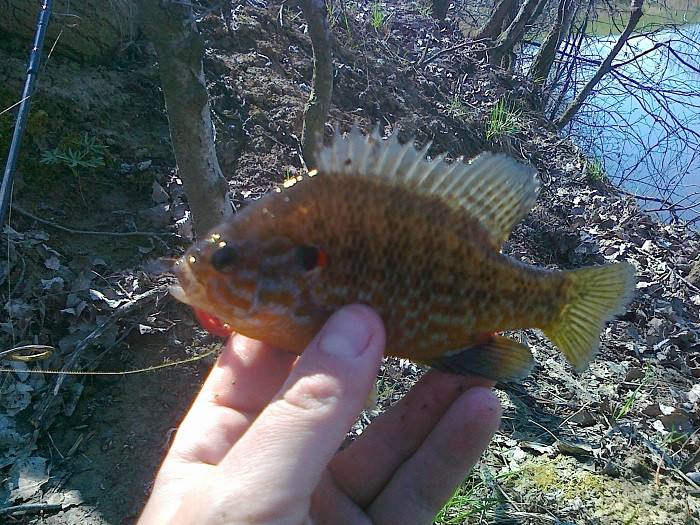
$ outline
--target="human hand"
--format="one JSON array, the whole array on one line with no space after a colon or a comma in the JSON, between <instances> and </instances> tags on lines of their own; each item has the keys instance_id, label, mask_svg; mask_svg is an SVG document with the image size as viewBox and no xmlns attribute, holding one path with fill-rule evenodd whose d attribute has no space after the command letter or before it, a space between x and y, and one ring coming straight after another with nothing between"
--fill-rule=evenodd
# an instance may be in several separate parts
<instances>
[{"instance_id":1,"label":"human hand","mask_svg":"<svg viewBox=\"0 0 700 525\"><path fill-rule=\"evenodd\" d=\"M351 425L362 410L374 382L384 349L384 330L380 318L368 307L353 305L334 314L295 364L296 356L238 335L231 338L181 425L156 478L152 493L140 519L139 524L304 523L430 523L484 450L499 425L501 408L490 388L494 382L477 376L459 376L431 370L399 401L378 418L346 449L336 453Z\"/></svg>"}]
</instances>

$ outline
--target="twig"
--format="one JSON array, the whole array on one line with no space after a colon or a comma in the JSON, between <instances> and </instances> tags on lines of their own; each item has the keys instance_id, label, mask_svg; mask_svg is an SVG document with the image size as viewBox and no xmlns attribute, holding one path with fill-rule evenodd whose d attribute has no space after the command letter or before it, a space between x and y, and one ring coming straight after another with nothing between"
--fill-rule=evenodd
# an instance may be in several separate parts
<instances>
[{"instance_id":1,"label":"twig","mask_svg":"<svg viewBox=\"0 0 700 525\"><path fill-rule=\"evenodd\" d=\"M10 516L23 513L28 514L35 514L43 512L57 512L65 509L63 505L64 504L37 503L39 504L26 504L3 508L0 508L0 516Z\"/></svg>"},{"instance_id":2,"label":"twig","mask_svg":"<svg viewBox=\"0 0 700 525\"><path fill-rule=\"evenodd\" d=\"M488 38L481 38L483 39L471 40L467 40L461 43L456 45L437 52L432 55L426 59L422 60L423 57L413 65L413 69L426 65L431 62L443 55L448 53L468 46L477 44L488 41Z\"/></svg>"},{"instance_id":3,"label":"twig","mask_svg":"<svg viewBox=\"0 0 700 525\"><path fill-rule=\"evenodd\" d=\"M74 364L83 351L91 344L97 341L106 330L111 325L144 304L151 301L159 298L167 292L168 284L162 284L143 293L135 297L125 304L117 308L108 319L101 324L77 344L71 355L61 369L64 372L69 370ZM32 423L37 427L47 410L68 375L64 373L57 376L52 389L53 396L46 396L32 417Z\"/></svg>"},{"instance_id":4,"label":"twig","mask_svg":"<svg viewBox=\"0 0 700 525\"><path fill-rule=\"evenodd\" d=\"M700 449L695 452L695 453L689 460L684 463L679 467L680 471L686 474L692 470L694 466L700 459Z\"/></svg>"},{"instance_id":5,"label":"twig","mask_svg":"<svg viewBox=\"0 0 700 525\"><path fill-rule=\"evenodd\" d=\"M427 40L426 43L422 53L420 57L417 62L413 65L413 69L416 69L421 66L427 55L430 45L430 44Z\"/></svg>"},{"instance_id":6,"label":"twig","mask_svg":"<svg viewBox=\"0 0 700 525\"><path fill-rule=\"evenodd\" d=\"M157 232L140 232L142 231L126 232L98 231L90 230L81 230L69 228L52 222L37 216L23 209L16 204L12 204L12 209L36 221L67 233L83 235L94 235L120 237L133 236L141 236L156 237L165 236L180 237L176 234L171 232L155 233Z\"/></svg>"}]
</instances>

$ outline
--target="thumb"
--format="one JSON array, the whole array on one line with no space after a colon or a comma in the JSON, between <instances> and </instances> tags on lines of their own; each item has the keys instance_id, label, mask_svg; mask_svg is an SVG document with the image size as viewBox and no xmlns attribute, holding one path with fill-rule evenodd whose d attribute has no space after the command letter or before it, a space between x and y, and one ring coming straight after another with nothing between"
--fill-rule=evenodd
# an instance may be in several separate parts
<instances>
[{"instance_id":1,"label":"thumb","mask_svg":"<svg viewBox=\"0 0 700 525\"><path fill-rule=\"evenodd\" d=\"M342 442L348 430L365 405L369 393L374 383L384 349L385 334L381 319L369 307L354 305L340 310L333 315L298 360L284 385L276 397L260 415L219 466L230 474L240 476L242 472L252 486L275 488L289 497L308 501L328 463Z\"/></svg>"}]
</instances>

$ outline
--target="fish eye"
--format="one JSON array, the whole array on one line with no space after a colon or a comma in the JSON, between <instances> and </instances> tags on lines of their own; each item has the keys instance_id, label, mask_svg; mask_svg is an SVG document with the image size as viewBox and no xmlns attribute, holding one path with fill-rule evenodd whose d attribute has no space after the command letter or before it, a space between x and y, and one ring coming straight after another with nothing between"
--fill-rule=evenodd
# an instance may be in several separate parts
<instances>
[{"instance_id":1,"label":"fish eye","mask_svg":"<svg viewBox=\"0 0 700 525\"><path fill-rule=\"evenodd\" d=\"M232 269L231 267L236 265L240 260L238 252L233 246L227 245L225 244L213 252L211 256L211 264L214 269L220 272L225 272Z\"/></svg>"},{"instance_id":2,"label":"fish eye","mask_svg":"<svg viewBox=\"0 0 700 525\"><path fill-rule=\"evenodd\" d=\"M326 255L325 251L316 246L308 245L301 245L297 251L297 259L299 263L305 271L310 271L316 268L325 266L326 262Z\"/></svg>"}]
</instances>

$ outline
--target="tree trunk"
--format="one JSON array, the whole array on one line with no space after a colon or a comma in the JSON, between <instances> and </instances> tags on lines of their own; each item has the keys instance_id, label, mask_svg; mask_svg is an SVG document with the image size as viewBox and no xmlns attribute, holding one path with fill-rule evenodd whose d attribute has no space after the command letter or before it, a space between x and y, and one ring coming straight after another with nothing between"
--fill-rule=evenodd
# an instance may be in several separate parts
<instances>
[{"instance_id":1,"label":"tree trunk","mask_svg":"<svg viewBox=\"0 0 700 525\"><path fill-rule=\"evenodd\" d=\"M306 164L309 169L313 169L316 165L315 158L315 148L317 140L322 140L325 122L330 108L333 85L333 60L330 40L331 36L328 24L325 2L321 0L297 0L297 4L303 12L308 24L309 35L311 39L313 52L313 68L312 87L308 102L305 106L302 131L302 153Z\"/></svg>"},{"instance_id":2,"label":"tree trunk","mask_svg":"<svg viewBox=\"0 0 700 525\"><path fill-rule=\"evenodd\" d=\"M60 32L60 36L52 52L80 61L104 61L113 56L124 42L134 39L137 33L135 22L136 12L134 0L54 0L52 7L52 14L46 37L47 47L51 48ZM0 40L10 37L25 39L30 46L41 2L24 0L0 0Z\"/></svg>"},{"instance_id":3,"label":"tree trunk","mask_svg":"<svg viewBox=\"0 0 700 525\"><path fill-rule=\"evenodd\" d=\"M476 40L486 38L494 40L502 32L504 25L509 24L517 9L517 0L499 0L490 19L471 37Z\"/></svg>"},{"instance_id":4,"label":"tree trunk","mask_svg":"<svg viewBox=\"0 0 700 525\"><path fill-rule=\"evenodd\" d=\"M172 144L178 168L188 200L196 233L201 236L233 214L228 192L228 184L220 169L214 144L214 134L202 63L204 41L195 24L190 3L185 4L172 0L137 0L141 16L141 26L155 47L170 129Z\"/></svg>"},{"instance_id":5,"label":"tree trunk","mask_svg":"<svg viewBox=\"0 0 700 525\"><path fill-rule=\"evenodd\" d=\"M642 10L643 0L632 0L630 18L624 30L617 40L610 52L600 65L593 77L588 81L573 101L559 118L554 121L555 125L560 129L564 128L572 119L583 104L588 96L603 76L611 70L612 63L615 58L627 41L643 14Z\"/></svg>"},{"instance_id":6,"label":"tree trunk","mask_svg":"<svg viewBox=\"0 0 700 525\"><path fill-rule=\"evenodd\" d=\"M529 71L529 77L537 83L544 85L549 75L559 46L563 37L568 33L571 22L576 9L576 4L574 0L560 0L557 13L557 17L552 28L548 34L545 40L534 59Z\"/></svg>"},{"instance_id":7,"label":"tree trunk","mask_svg":"<svg viewBox=\"0 0 700 525\"><path fill-rule=\"evenodd\" d=\"M495 64L500 63L504 56L511 53L514 47L523 37L527 24L532 22L542 11L548 0L526 0L520 8L515 18L511 23L506 30L501 33L495 41L493 49L489 51L489 62Z\"/></svg>"}]
</instances>

